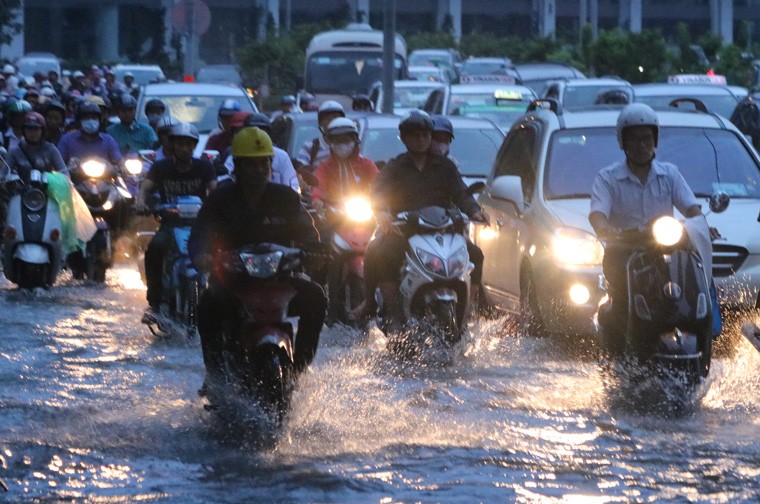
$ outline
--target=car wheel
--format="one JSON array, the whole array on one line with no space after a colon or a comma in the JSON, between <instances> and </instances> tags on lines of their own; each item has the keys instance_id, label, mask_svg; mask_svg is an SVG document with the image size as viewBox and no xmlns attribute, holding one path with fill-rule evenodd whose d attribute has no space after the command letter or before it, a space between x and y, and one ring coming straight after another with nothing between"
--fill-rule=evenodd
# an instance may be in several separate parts
<instances>
[{"instance_id":1,"label":"car wheel","mask_svg":"<svg viewBox=\"0 0 760 504\"><path fill-rule=\"evenodd\" d=\"M521 303L520 326L520 334L536 337L545 337L547 333L539 311L538 300L534 281L530 270L525 270L521 276L521 292L520 299Z\"/></svg>"}]
</instances>

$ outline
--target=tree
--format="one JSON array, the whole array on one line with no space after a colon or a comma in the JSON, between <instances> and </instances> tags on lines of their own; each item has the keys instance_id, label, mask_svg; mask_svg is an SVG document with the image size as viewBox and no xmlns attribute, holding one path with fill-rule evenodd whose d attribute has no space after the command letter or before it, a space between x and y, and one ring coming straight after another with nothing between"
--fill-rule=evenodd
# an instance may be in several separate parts
<instances>
[{"instance_id":1,"label":"tree","mask_svg":"<svg viewBox=\"0 0 760 504\"><path fill-rule=\"evenodd\" d=\"M0 31L0 44L6 45L12 41L13 37L21 32L23 25L17 21L18 8L19 9L21 5L20 0L0 0L0 26L3 28Z\"/></svg>"}]
</instances>

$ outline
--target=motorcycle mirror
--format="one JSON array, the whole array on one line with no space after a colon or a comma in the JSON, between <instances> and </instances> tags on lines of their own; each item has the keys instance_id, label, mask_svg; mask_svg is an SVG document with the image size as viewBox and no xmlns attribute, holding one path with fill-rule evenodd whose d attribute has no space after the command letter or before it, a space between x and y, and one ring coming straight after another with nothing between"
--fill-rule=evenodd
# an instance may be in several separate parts
<instances>
[{"instance_id":1,"label":"motorcycle mirror","mask_svg":"<svg viewBox=\"0 0 760 504\"><path fill-rule=\"evenodd\" d=\"M470 196L481 193L485 188L486 186L485 182L481 181L478 181L473 183L468 187L467 192Z\"/></svg>"},{"instance_id":2,"label":"motorcycle mirror","mask_svg":"<svg viewBox=\"0 0 760 504\"><path fill-rule=\"evenodd\" d=\"M721 213L727 209L730 202L730 198L728 194L724 192L718 192L710 196L709 203L710 210L714 213Z\"/></svg>"}]
</instances>

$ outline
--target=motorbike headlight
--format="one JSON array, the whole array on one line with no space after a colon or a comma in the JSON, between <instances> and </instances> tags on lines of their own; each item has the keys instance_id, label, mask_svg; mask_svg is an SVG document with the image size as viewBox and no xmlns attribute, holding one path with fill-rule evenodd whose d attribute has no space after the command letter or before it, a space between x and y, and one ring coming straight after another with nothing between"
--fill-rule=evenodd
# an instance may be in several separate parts
<instances>
[{"instance_id":1,"label":"motorbike headlight","mask_svg":"<svg viewBox=\"0 0 760 504\"><path fill-rule=\"evenodd\" d=\"M445 266L443 259L436 255L418 248L416 251L418 257L424 268L435 275L444 276L446 275Z\"/></svg>"},{"instance_id":2,"label":"motorbike headlight","mask_svg":"<svg viewBox=\"0 0 760 504\"><path fill-rule=\"evenodd\" d=\"M652 228L653 236L658 244L666 246L670 246L674 245L680 241L683 235L684 227L679 221L672 217L668 216L664 216L657 219L654 223Z\"/></svg>"},{"instance_id":3,"label":"motorbike headlight","mask_svg":"<svg viewBox=\"0 0 760 504\"><path fill-rule=\"evenodd\" d=\"M42 209L46 203L46 199L45 195L41 190L37 189L32 189L25 193L23 197L23 203L26 208L32 212L36 212Z\"/></svg>"},{"instance_id":4,"label":"motorbike headlight","mask_svg":"<svg viewBox=\"0 0 760 504\"><path fill-rule=\"evenodd\" d=\"M127 159L125 162L125 167L128 173L134 176L140 175L143 170L143 163L138 159Z\"/></svg>"},{"instance_id":5,"label":"motorbike headlight","mask_svg":"<svg viewBox=\"0 0 760 504\"><path fill-rule=\"evenodd\" d=\"M356 197L352 197L346 200L344 204L344 210L349 219L358 222L365 222L372 218L373 213L369 200L363 197L358 196Z\"/></svg>"},{"instance_id":6,"label":"motorbike headlight","mask_svg":"<svg viewBox=\"0 0 760 504\"><path fill-rule=\"evenodd\" d=\"M241 253L240 257L249 275L256 278L268 278L274 276L278 271L280 262L283 256L283 251L277 251L265 254L257 254Z\"/></svg>"},{"instance_id":7,"label":"motorbike headlight","mask_svg":"<svg viewBox=\"0 0 760 504\"><path fill-rule=\"evenodd\" d=\"M574 266L596 266L601 265L604 253L604 249L600 241L592 234L576 228L561 228L556 230L552 239L552 250L554 258L559 264Z\"/></svg>"},{"instance_id":8,"label":"motorbike headlight","mask_svg":"<svg viewBox=\"0 0 760 504\"><path fill-rule=\"evenodd\" d=\"M464 274L469 263L469 256L465 247L461 247L458 251L449 258L448 263L448 271L450 277L457 277Z\"/></svg>"},{"instance_id":9,"label":"motorbike headlight","mask_svg":"<svg viewBox=\"0 0 760 504\"><path fill-rule=\"evenodd\" d=\"M82 163L81 167L85 175L91 178L98 178L102 176L105 172L106 166L103 162L96 160L88 160Z\"/></svg>"}]
</instances>

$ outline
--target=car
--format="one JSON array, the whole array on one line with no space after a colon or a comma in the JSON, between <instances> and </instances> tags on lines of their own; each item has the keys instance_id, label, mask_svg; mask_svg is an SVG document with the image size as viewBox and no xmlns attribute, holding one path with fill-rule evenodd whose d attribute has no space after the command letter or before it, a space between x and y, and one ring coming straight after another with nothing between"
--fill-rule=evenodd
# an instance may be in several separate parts
<instances>
[{"instance_id":1,"label":"car","mask_svg":"<svg viewBox=\"0 0 760 504\"><path fill-rule=\"evenodd\" d=\"M207 65L200 69L196 72L195 81L201 83L208 83L229 84L237 86L243 86L243 80L240 74L237 65L231 65L221 64L219 65Z\"/></svg>"},{"instance_id":2,"label":"car","mask_svg":"<svg viewBox=\"0 0 760 504\"><path fill-rule=\"evenodd\" d=\"M450 48L448 49L418 49L411 52L408 58L408 63L410 66L423 65L445 66L458 72L462 64L463 60L461 53L455 49Z\"/></svg>"},{"instance_id":3,"label":"car","mask_svg":"<svg viewBox=\"0 0 760 504\"><path fill-rule=\"evenodd\" d=\"M118 82L123 82L124 75L129 72L133 74L135 84L141 86L152 83L158 83L165 82L166 78L163 71L159 65L118 64L116 64L112 69Z\"/></svg>"},{"instance_id":4,"label":"car","mask_svg":"<svg viewBox=\"0 0 760 504\"><path fill-rule=\"evenodd\" d=\"M514 66L509 58L485 57L471 57L463 62L460 72L460 77L459 81L461 84L472 83L493 83L512 84L519 83L519 78L514 70Z\"/></svg>"},{"instance_id":5,"label":"car","mask_svg":"<svg viewBox=\"0 0 760 504\"><path fill-rule=\"evenodd\" d=\"M450 117L454 130L454 139L451 145L450 156L455 159L462 177L468 185L479 180L484 180L495 157L498 148L504 137L503 132L489 120L455 117ZM398 128L400 116L370 114L357 119L360 126L361 154L372 160L380 167L406 150L400 138Z\"/></svg>"},{"instance_id":6,"label":"car","mask_svg":"<svg viewBox=\"0 0 760 504\"><path fill-rule=\"evenodd\" d=\"M427 113L451 116L477 117L491 120L504 131L508 131L514 120L521 116L536 95L530 88L518 85L484 83L482 84L458 84L452 85L444 90L434 90L423 108Z\"/></svg>"},{"instance_id":7,"label":"car","mask_svg":"<svg viewBox=\"0 0 760 504\"><path fill-rule=\"evenodd\" d=\"M452 82L456 76L453 70L446 67L439 67L429 65L425 66L408 66L408 76L410 80L426 81L448 83Z\"/></svg>"},{"instance_id":8,"label":"car","mask_svg":"<svg viewBox=\"0 0 760 504\"><path fill-rule=\"evenodd\" d=\"M731 87L725 85L715 84L656 83L638 84L633 85L635 101L645 103L654 107L661 107L668 106L673 100L686 98L698 100L706 106L709 111L717 113L725 117L730 117L739 102L747 93L745 88Z\"/></svg>"},{"instance_id":9,"label":"car","mask_svg":"<svg viewBox=\"0 0 760 504\"><path fill-rule=\"evenodd\" d=\"M242 110L257 112L257 108L244 89L236 86L217 84L189 83L163 83L161 84L148 84L142 87L138 101L138 119L147 122L144 110L145 103L151 99L160 99L166 105L167 111L171 116L183 122L189 122L197 128L200 134L200 140L195 150L196 156L202 152L211 131L218 127L218 108L226 99L235 99L241 106Z\"/></svg>"},{"instance_id":10,"label":"car","mask_svg":"<svg viewBox=\"0 0 760 504\"><path fill-rule=\"evenodd\" d=\"M394 87L393 114L402 115L411 110L416 109L422 109L432 92L438 90L443 90L448 86L439 82L408 80L400 80L394 82ZM373 102L375 111L380 111L383 103L383 87L381 82L377 82L373 87L370 93L370 100Z\"/></svg>"},{"instance_id":11,"label":"car","mask_svg":"<svg viewBox=\"0 0 760 504\"><path fill-rule=\"evenodd\" d=\"M629 82L618 78L591 78L587 79L573 79L550 82L544 90L543 97L554 99L561 103L564 109L575 107L584 107L595 104L603 94L612 91L619 91L625 94L628 103L632 102L634 93L633 88Z\"/></svg>"},{"instance_id":12,"label":"car","mask_svg":"<svg viewBox=\"0 0 760 504\"><path fill-rule=\"evenodd\" d=\"M537 95L541 96L546 85L551 81L569 79L583 79L587 77L579 70L574 67L563 63L549 62L534 62L530 63L518 64L514 66L514 71L520 83L534 90Z\"/></svg>"},{"instance_id":13,"label":"car","mask_svg":"<svg viewBox=\"0 0 760 504\"><path fill-rule=\"evenodd\" d=\"M51 53L43 53L33 52L26 54L16 61L16 66L20 74L27 77L32 77L35 73L40 72L47 76L48 71L55 70L60 76L61 72L61 66L59 58Z\"/></svg>"},{"instance_id":14,"label":"car","mask_svg":"<svg viewBox=\"0 0 760 504\"><path fill-rule=\"evenodd\" d=\"M592 182L600 169L624 158L616 137L616 122L622 107L593 107L585 110L565 111L555 102L549 102L551 109L537 107L518 120L507 135L500 149L479 201L495 225L473 234L473 240L484 252L483 280L489 301L495 306L532 322L529 326L540 334L593 335L592 317L603 294L600 284L603 249L588 221ZM760 205L760 159L745 137L725 118L716 114L680 110L671 107L658 109L660 131L657 159L675 163L707 211L709 196L721 190L732 197L726 212L706 215L709 225L717 228L724 238L713 243L713 275L724 306L757 307L760 287L760 243L749 230L757 228L757 210Z\"/></svg>"}]
</instances>

